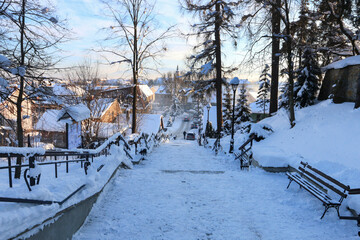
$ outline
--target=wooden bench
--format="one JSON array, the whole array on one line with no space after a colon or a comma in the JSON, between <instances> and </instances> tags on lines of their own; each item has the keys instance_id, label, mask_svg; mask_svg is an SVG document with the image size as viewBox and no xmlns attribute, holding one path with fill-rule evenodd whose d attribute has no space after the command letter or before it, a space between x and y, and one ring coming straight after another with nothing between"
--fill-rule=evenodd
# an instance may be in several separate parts
<instances>
[{"instance_id":1,"label":"wooden bench","mask_svg":"<svg viewBox=\"0 0 360 240\"><path fill-rule=\"evenodd\" d=\"M346 208L351 212L352 216L340 216L340 219L347 220L356 220L357 222L357 226L360 227L360 214L355 211L355 210L348 207ZM360 188L355 188L357 189L349 189L348 194L351 195L356 195L360 194ZM360 236L360 231L358 231L358 236Z\"/></svg>"},{"instance_id":2,"label":"wooden bench","mask_svg":"<svg viewBox=\"0 0 360 240\"><path fill-rule=\"evenodd\" d=\"M326 213L331 207L335 208L339 217L340 217L339 209L342 202L347 196L347 192L350 190L350 186L343 184L338 181L306 163L302 162L300 167L299 165L299 170L296 172L287 172L286 174L290 181L287 187L288 189L292 181L293 181L299 184L303 188L309 192L323 203L325 210L321 218L322 219ZM339 200L333 199L334 195L339 197ZM329 190L335 194L329 195Z\"/></svg>"}]
</instances>

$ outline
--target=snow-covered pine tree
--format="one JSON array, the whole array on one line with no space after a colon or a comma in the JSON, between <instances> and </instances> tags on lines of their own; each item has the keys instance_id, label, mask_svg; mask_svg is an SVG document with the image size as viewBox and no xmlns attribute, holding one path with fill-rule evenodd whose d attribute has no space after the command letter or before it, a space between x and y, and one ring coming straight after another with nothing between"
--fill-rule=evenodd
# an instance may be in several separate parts
<instances>
[{"instance_id":1,"label":"snow-covered pine tree","mask_svg":"<svg viewBox=\"0 0 360 240\"><path fill-rule=\"evenodd\" d=\"M226 88L226 92L223 99L223 110L222 108L223 116L223 122L224 120L223 126L223 130L226 135L230 134L231 133L232 125L232 94L229 86L227 84Z\"/></svg>"},{"instance_id":2,"label":"snow-covered pine tree","mask_svg":"<svg viewBox=\"0 0 360 240\"><path fill-rule=\"evenodd\" d=\"M251 111L248 103L247 96L247 87L245 82L244 82L240 84L239 94L239 98L237 99L237 103L235 107L235 123L237 126L245 122L250 121L250 115Z\"/></svg>"},{"instance_id":3,"label":"snow-covered pine tree","mask_svg":"<svg viewBox=\"0 0 360 240\"><path fill-rule=\"evenodd\" d=\"M289 92L288 94L289 84L287 82L283 82L280 86L280 91L281 93L279 97L279 109L282 108L289 109Z\"/></svg>"},{"instance_id":4,"label":"snow-covered pine tree","mask_svg":"<svg viewBox=\"0 0 360 240\"><path fill-rule=\"evenodd\" d=\"M313 14L316 21L320 23L318 27L317 35L320 55L321 66L327 65L332 62L344 56L347 56L359 54L360 50L359 40L360 42L360 36L355 32L359 25L360 21L360 15L358 13L360 9L360 5L358 0L321 0L317 1L313 1L314 5L316 8Z\"/></svg>"},{"instance_id":5,"label":"snow-covered pine tree","mask_svg":"<svg viewBox=\"0 0 360 240\"><path fill-rule=\"evenodd\" d=\"M304 49L302 64L298 71L298 77L294 87L294 97L295 105L301 108L314 104L316 97L318 91L320 86L320 82L319 77L321 73L321 70L317 63L315 59L315 52L310 48Z\"/></svg>"},{"instance_id":6,"label":"snow-covered pine tree","mask_svg":"<svg viewBox=\"0 0 360 240\"><path fill-rule=\"evenodd\" d=\"M217 128L218 134L222 129L222 125L223 121L222 116L222 92L223 78L222 73L225 68L227 72L232 72L238 68L227 68L227 70L221 60L222 53L221 48L222 45L221 40L224 35L229 39L233 41L235 47L237 44L238 34L239 29L238 22L235 18L238 15L234 12L242 1L224 0L209 0L205 1L191 0L179 0L186 11L191 12L198 17L198 22L191 25L195 31L187 36L196 36L200 40L194 48L195 53L189 59L191 73L199 73L202 75L207 75L216 72L216 77L214 80L216 89L217 117Z\"/></svg>"},{"instance_id":7,"label":"snow-covered pine tree","mask_svg":"<svg viewBox=\"0 0 360 240\"><path fill-rule=\"evenodd\" d=\"M177 116L182 113L182 110L179 99L178 98L176 95L173 95L172 98L172 104L169 108L169 113L170 115L173 119L174 120L176 116Z\"/></svg>"},{"instance_id":8,"label":"snow-covered pine tree","mask_svg":"<svg viewBox=\"0 0 360 240\"><path fill-rule=\"evenodd\" d=\"M260 76L259 84L259 88L257 98L256 105L260 107L263 111L263 114L265 114L269 107L270 99L269 93L270 91L270 82L271 76L269 73L269 69L270 69L269 65L266 64Z\"/></svg>"}]
</instances>

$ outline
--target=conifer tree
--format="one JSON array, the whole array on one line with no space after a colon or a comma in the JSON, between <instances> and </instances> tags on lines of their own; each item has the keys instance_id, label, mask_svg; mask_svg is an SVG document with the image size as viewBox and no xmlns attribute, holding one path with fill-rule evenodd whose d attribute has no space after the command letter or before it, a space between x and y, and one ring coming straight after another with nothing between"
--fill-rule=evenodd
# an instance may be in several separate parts
<instances>
[{"instance_id":1,"label":"conifer tree","mask_svg":"<svg viewBox=\"0 0 360 240\"><path fill-rule=\"evenodd\" d=\"M191 73L198 73L202 75L208 75L215 71L216 75L214 81L216 90L217 122L217 132L220 133L222 129L224 120L222 117L222 98L223 72L228 72L229 73L237 69L233 67L226 69L221 59L222 55L222 39L225 37L233 41L234 46L237 46L238 33L238 22L235 18L237 16L234 11L242 1L226 0L209 0L205 1L191 0L180 0L184 9L188 12L194 13L198 17L199 21L191 26L196 31L187 35L190 36L197 36L200 41L198 43L194 48L195 54L189 57L189 61L191 68Z\"/></svg>"},{"instance_id":2,"label":"conifer tree","mask_svg":"<svg viewBox=\"0 0 360 240\"><path fill-rule=\"evenodd\" d=\"M280 93L279 100L279 109L282 108L289 109L289 96L288 92L289 88L289 84L286 82L282 84L281 83L280 89L281 95Z\"/></svg>"},{"instance_id":3,"label":"conifer tree","mask_svg":"<svg viewBox=\"0 0 360 240\"><path fill-rule=\"evenodd\" d=\"M263 109L263 114L266 114L267 109L268 111L268 106L270 102L269 96L270 88L270 82L271 76L269 73L269 65L266 64L264 69L263 70L261 76L260 74L259 87L258 94L256 104L258 106L262 109Z\"/></svg>"},{"instance_id":4,"label":"conifer tree","mask_svg":"<svg viewBox=\"0 0 360 240\"><path fill-rule=\"evenodd\" d=\"M226 89L226 93L223 100L223 110L222 108L223 115L223 119L224 123L223 128L225 134L227 135L231 133L232 125L232 95L229 86L227 86Z\"/></svg>"},{"instance_id":5,"label":"conifer tree","mask_svg":"<svg viewBox=\"0 0 360 240\"><path fill-rule=\"evenodd\" d=\"M311 48L305 49L302 59L303 59L302 64L298 71L298 77L294 87L294 97L295 105L301 108L314 104L316 97L318 91L320 86L320 82L319 77L321 73L321 70L317 64L314 51Z\"/></svg>"},{"instance_id":6,"label":"conifer tree","mask_svg":"<svg viewBox=\"0 0 360 240\"><path fill-rule=\"evenodd\" d=\"M239 97L237 100L237 103L235 107L235 125L240 125L240 124L251 120L250 115L251 111L248 103L247 96L247 92L246 83L244 82L240 84Z\"/></svg>"},{"instance_id":7,"label":"conifer tree","mask_svg":"<svg viewBox=\"0 0 360 240\"><path fill-rule=\"evenodd\" d=\"M314 17L320 23L318 27L320 29L316 32L318 40L317 39L318 51L321 53L320 56L321 65L323 66L327 65L343 56L351 55L351 44L342 33L338 25L335 17L330 13L330 9L328 4L328 0L322 0L315 3L317 10Z\"/></svg>"}]
</instances>

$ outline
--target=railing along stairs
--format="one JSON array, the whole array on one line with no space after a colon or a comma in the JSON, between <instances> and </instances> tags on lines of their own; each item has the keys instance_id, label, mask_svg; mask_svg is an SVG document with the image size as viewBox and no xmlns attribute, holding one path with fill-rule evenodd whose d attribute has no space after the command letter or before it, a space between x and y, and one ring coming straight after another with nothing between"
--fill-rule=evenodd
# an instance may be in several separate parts
<instances>
[{"instance_id":1,"label":"railing along stairs","mask_svg":"<svg viewBox=\"0 0 360 240\"><path fill-rule=\"evenodd\" d=\"M94 158L104 155L107 156L112 145L123 146L123 150L128 158L132 159L130 152L130 147L124 138L119 132L108 139L96 149L84 149L48 151L38 148L0 147L0 158L6 159L8 163L7 166L0 167L0 169L8 170L9 180L9 187L13 188L12 174L12 170L18 167L25 168L23 175L28 190L31 191L33 186L40 183L41 174L35 169L39 166L44 165L54 165L54 170L55 178L58 178L58 170L59 164L65 164L66 169L66 173L68 173L70 163L80 163L81 168L83 168L86 175L88 168L94 160ZM42 204L50 204L55 203L62 204L77 192L81 190L86 185L84 184L77 189L62 201L49 201L30 199L0 197L0 201L5 202L29 203ZM27 162L29 163L18 165L12 165L12 159L14 159L21 158L21 162ZM102 163L97 169L98 173L104 166ZM123 167L126 167L123 162Z\"/></svg>"},{"instance_id":2,"label":"railing along stairs","mask_svg":"<svg viewBox=\"0 0 360 240\"><path fill-rule=\"evenodd\" d=\"M252 134L248 139L248 140L241 145L238 150L241 150L238 152L234 152L235 158L235 160L239 159L240 161L240 169L249 168L252 163L252 153L251 149L252 147L253 141L256 137L256 135Z\"/></svg>"}]
</instances>

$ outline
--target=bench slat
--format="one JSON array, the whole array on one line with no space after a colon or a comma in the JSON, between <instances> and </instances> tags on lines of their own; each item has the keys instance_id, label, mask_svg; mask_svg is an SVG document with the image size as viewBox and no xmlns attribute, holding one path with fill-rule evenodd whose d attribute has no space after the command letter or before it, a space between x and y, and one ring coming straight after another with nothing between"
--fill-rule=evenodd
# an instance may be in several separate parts
<instances>
[{"instance_id":1,"label":"bench slat","mask_svg":"<svg viewBox=\"0 0 360 240\"><path fill-rule=\"evenodd\" d=\"M313 174L301 167L299 167L300 170L308 176L313 179L330 189L341 196L345 198L346 198L347 195L343 192L334 187L321 179L317 177ZM312 170L309 165L307 167L311 169Z\"/></svg>"},{"instance_id":2,"label":"bench slat","mask_svg":"<svg viewBox=\"0 0 360 240\"><path fill-rule=\"evenodd\" d=\"M337 185L345 190L349 191L350 187L345 185L329 176L319 170L315 168L310 166L311 165L307 165L307 168L311 169L313 171L323 177Z\"/></svg>"},{"instance_id":3,"label":"bench slat","mask_svg":"<svg viewBox=\"0 0 360 240\"><path fill-rule=\"evenodd\" d=\"M306 190L318 199L324 203L328 205L333 204L328 200L330 199L325 198L322 196L317 193L319 192L315 192L313 189L309 188L309 186L304 184L303 186L302 182L297 179L294 179L295 183L296 182Z\"/></svg>"},{"instance_id":4,"label":"bench slat","mask_svg":"<svg viewBox=\"0 0 360 240\"><path fill-rule=\"evenodd\" d=\"M340 202L336 201L333 201L333 199L325 193L317 188L315 187L305 179L300 176L301 175L288 173L287 174L290 178L296 182L301 186L308 191L317 198L324 203L331 205L340 205Z\"/></svg>"}]
</instances>

